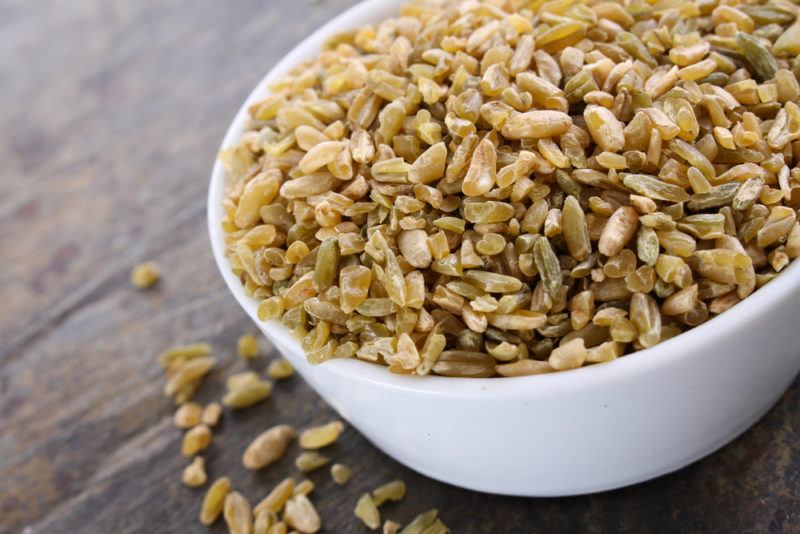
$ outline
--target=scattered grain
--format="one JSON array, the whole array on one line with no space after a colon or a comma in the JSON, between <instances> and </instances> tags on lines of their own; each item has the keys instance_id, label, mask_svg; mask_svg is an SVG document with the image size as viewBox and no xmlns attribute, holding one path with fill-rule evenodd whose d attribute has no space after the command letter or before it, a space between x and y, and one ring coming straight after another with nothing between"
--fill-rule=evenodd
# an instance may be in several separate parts
<instances>
[{"instance_id":1,"label":"scattered grain","mask_svg":"<svg viewBox=\"0 0 800 534\"><path fill-rule=\"evenodd\" d=\"M210 428L204 424L199 424L188 430L184 435L182 443L181 452L184 456L190 457L207 448L211 444L212 438L212 434Z\"/></svg>"},{"instance_id":2,"label":"scattered grain","mask_svg":"<svg viewBox=\"0 0 800 534\"><path fill-rule=\"evenodd\" d=\"M216 426L222 414L222 408L220 404L216 402L212 402L203 408L201 416L201 422L210 427Z\"/></svg>"},{"instance_id":3,"label":"scattered grain","mask_svg":"<svg viewBox=\"0 0 800 534\"><path fill-rule=\"evenodd\" d=\"M267 369L267 375L274 380L281 380L292 377L294 373L294 369L290 362L283 358L279 357L271 362L270 363Z\"/></svg>"},{"instance_id":4,"label":"scattered grain","mask_svg":"<svg viewBox=\"0 0 800 534\"><path fill-rule=\"evenodd\" d=\"M195 456L192 462L182 471L182 481L186 486L193 487L198 487L203 485L207 482L207 477L205 469L204 459L199 456Z\"/></svg>"},{"instance_id":5,"label":"scattered grain","mask_svg":"<svg viewBox=\"0 0 800 534\"><path fill-rule=\"evenodd\" d=\"M306 495L301 494L293 497L286 502L284 515L283 518L287 525L303 533L312 534L318 531L321 527L321 520L315 508Z\"/></svg>"},{"instance_id":6,"label":"scattered grain","mask_svg":"<svg viewBox=\"0 0 800 534\"><path fill-rule=\"evenodd\" d=\"M329 458L315 451L304 451L295 459L295 465L301 472L305 473L313 471L325 465L330 462Z\"/></svg>"},{"instance_id":7,"label":"scattered grain","mask_svg":"<svg viewBox=\"0 0 800 534\"><path fill-rule=\"evenodd\" d=\"M259 355L259 346L257 338L251 334L245 334L237 339L237 353L240 358L251 359Z\"/></svg>"},{"instance_id":8,"label":"scattered grain","mask_svg":"<svg viewBox=\"0 0 800 534\"><path fill-rule=\"evenodd\" d=\"M209 488L204 498L200 513L200 522L205 525L210 525L216 521L223 511L225 499L231 490L231 481L226 477L222 477L215 481Z\"/></svg>"},{"instance_id":9,"label":"scattered grain","mask_svg":"<svg viewBox=\"0 0 800 534\"><path fill-rule=\"evenodd\" d=\"M176 411L174 415L174 422L177 427L183 429L188 429L193 427L201 422L202 408L198 403L188 402L180 406Z\"/></svg>"},{"instance_id":10,"label":"scattered grain","mask_svg":"<svg viewBox=\"0 0 800 534\"><path fill-rule=\"evenodd\" d=\"M130 276L131 284L138 289L147 289L153 286L159 281L161 273L159 265L153 261L148 261L137 264L133 269Z\"/></svg>"},{"instance_id":11,"label":"scattered grain","mask_svg":"<svg viewBox=\"0 0 800 534\"><path fill-rule=\"evenodd\" d=\"M393 501L399 501L405 496L406 490L406 484L401 480L394 480L383 485L373 490L372 497L376 506L379 506L385 502L390 500Z\"/></svg>"},{"instance_id":12,"label":"scattered grain","mask_svg":"<svg viewBox=\"0 0 800 534\"><path fill-rule=\"evenodd\" d=\"M244 496L234 490L226 496L224 501L223 514L226 523L230 534L252 534L253 530L253 519L251 507L249 503Z\"/></svg>"},{"instance_id":13,"label":"scattered grain","mask_svg":"<svg viewBox=\"0 0 800 534\"><path fill-rule=\"evenodd\" d=\"M260 469L274 462L282 457L289 443L296 435L294 430L291 426L285 425L279 425L269 429L258 436L246 449L243 456L243 465L249 469Z\"/></svg>"},{"instance_id":14,"label":"scattered grain","mask_svg":"<svg viewBox=\"0 0 800 534\"><path fill-rule=\"evenodd\" d=\"M340 421L333 421L324 425L310 428L303 431L300 436L299 441L300 445L305 449L316 449L324 447L336 441L344 428L344 424Z\"/></svg>"},{"instance_id":15,"label":"scattered grain","mask_svg":"<svg viewBox=\"0 0 800 534\"><path fill-rule=\"evenodd\" d=\"M330 473L331 471L331 476L335 483L339 485L343 485L347 483L351 476L351 470L345 465L340 463L336 463L331 466Z\"/></svg>"}]
</instances>

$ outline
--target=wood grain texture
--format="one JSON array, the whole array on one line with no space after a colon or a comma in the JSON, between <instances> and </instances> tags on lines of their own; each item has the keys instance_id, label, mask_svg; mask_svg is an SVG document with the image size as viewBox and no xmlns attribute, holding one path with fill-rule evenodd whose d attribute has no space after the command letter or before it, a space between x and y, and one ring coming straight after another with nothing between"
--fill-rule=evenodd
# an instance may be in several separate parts
<instances>
[{"instance_id":1,"label":"wood grain texture","mask_svg":"<svg viewBox=\"0 0 800 534\"><path fill-rule=\"evenodd\" d=\"M152 357L174 343L209 340L222 361L198 396L201 402L219 398L225 374L248 367L234 356L235 338L254 329L225 288L213 265L204 226L206 184L218 143L241 101L266 71L299 40L355 0L217 1L0 0L0 177L0 533L14 533L30 525L33 533L205 532L196 519L203 490L184 488L178 478L186 462L179 454L181 434L171 425L172 408L161 394L162 379ZM796 383L775 408L751 430L718 453L682 471L644 484L599 495L559 499L502 498L465 491L421 477L384 456L350 428L329 453L355 470L346 488L334 487L325 469L311 476L318 487L313 496L328 532L366 532L351 514L361 493L395 477L404 478L411 488L404 502L384 506L385 516L404 522L426 508L438 507L454 532L800 532L800 384ZM210 478L226 475L254 503L290 470L296 449L276 466L259 473L246 472L239 461L243 448L261 430L283 421L301 428L336 416L298 377L277 385L272 399L258 407L225 416L207 456ZM165 276L155 291L137 292L126 283L132 264L152 257L164 267ZM269 360L263 356L253 365L260 370Z\"/></svg>"}]
</instances>

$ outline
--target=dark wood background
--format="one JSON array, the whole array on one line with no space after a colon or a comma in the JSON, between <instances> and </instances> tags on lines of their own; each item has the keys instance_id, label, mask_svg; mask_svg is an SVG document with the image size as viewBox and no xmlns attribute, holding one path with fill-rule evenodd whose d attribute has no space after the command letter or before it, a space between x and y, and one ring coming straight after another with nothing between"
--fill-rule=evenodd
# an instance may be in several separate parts
<instances>
[{"instance_id":1,"label":"dark wood background","mask_svg":"<svg viewBox=\"0 0 800 534\"><path fill-rule=\"evenodd\" d=\"M0 0L0 532L19 532L29 525L35 533L205 532L196 520L203 490L185 488L178 480L185 461L179 454L181 434L171 423L172 408L161 392L162 378L153 356L174 343L210 340L222 362L198 397L202 402L219 398L224 375L247 366L234 355L235 339L254 328L226 290L214 266L206 236L205 199L208 176L219 141L242 100L277 59L311 31L355 0L234 1ZM599 495L554 499L503 498L465 491L429 480L397 465L350 428L330 453L354 468L354 479L343 489L333 486L325 469L311 476L318 486L313 497L328 532L366 532L351 515L356 499L366 490L398 476L411 488L404 502L383 507L386 516L405 522L424 509L437 507L454 532L800 532L800 383L796 385L758 425L723 450L677 473L641 485ZM334 413L298 378L279 384L267 404L225 417L207 457L210 478L227 474L253 503L290 470L293 454L275 467L254 475L240 467L240 452L258 432L281 421L300 427L334 418ZM153 292L137 292L128 285L129 269L138 261L153 258L164 267L164 280Z\"/></svg>"}]
</instances>

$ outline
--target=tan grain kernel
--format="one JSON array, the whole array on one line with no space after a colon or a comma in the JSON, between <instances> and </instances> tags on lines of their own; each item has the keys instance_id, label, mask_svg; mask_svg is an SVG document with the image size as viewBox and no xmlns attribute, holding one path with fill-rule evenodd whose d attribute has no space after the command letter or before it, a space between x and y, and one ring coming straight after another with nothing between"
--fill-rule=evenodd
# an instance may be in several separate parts
<instances>
[{"instance_id":1,"label":"tan grain kernel","mask_svg":"<svg viewBox=\"0 0 800 534\"><path fill-rule=\"evenodd\" d=\"M260 434L246 449L243 456L243 465L249 469L260 469L274 462L282 457L289 443L296 435L292 427L285 425L278 425Z\"/></svg>"},{"instance_id":2,"label":"tan grain kernel","mask_svg":"<svg viewBox=\"0 0 800 534\"><path fill-rule=\"evenodd\" d=\"M625 141L623 129L623 125L613 114L610 110L601 106L591 104L586 107L584 114L584 118L594 141L604 150L611 152L617 152L623 148Z\"/></svg>"},{"instance_id":3,"label":"tan grain kernel","mask_svg":"<svg viewBox=\"0 0 800 534\"><path fill-rule=\"evenodd\" d=\"M272 361L271 361L267 369L267 375L274 380L282 380L290 377L294 375L294 369L290 362L283 358L278 358Z\"/></svg>"},{"instance_id":4,"label":"tan grain kernel","mask_svg":"<svg viewBox=\"0 0 800 534\"><path fill-rule=\"evenodd\" d=\"M278 522L277 517L274 513L264 510L263 510L258 513L254 513L253 534L270 534L270 529Z\"/></svg>"},{"instance_id":5,"label":"tan grain kernel","mask_svg":"<svg viewBox=\"0 0 800 534\"><path fill-rule=\"evenodd\" d=\"M375 503L369 493L366 493L358 499L354 512L355 516L361 520L370 530L377 530L380 526L380 513Z\"/></svg>"},{"instance_id":6,"label":"tan grain kernel","mask_svg":"<svg viewBox=\"0 0 800 534\"><path fill-rule=\"evenodd\" d=\"M306 449L316 449L324 447L336 441L344 428L344 424L340 421L333 421L324 425L310 428L303 431L300 435L299 440L300 446Z\"/></svg>"},{"instance_id":7,"label":"tan grain kernel","mask_svg":"<svg viewBox=\"0 0 800 534\"><path fill-rule=\"evenodd\" d=\"M199 382L216 364L216 358L209 356L198 356L176 364L173 371L164 387L164 393L168 396L173 396L182 389L192 384Z\"/></svg>"},{"instance_id":8,"label":"tan grain kernel","mask_svg":"<svg viewBox=\"0 0 800 534\"><path fill-rule=\"evenodd\" d=\"M295 461L295 465L301 472L305 473L313 471L325 465L330 462L329 458L315 451L305 451L298 456Z\"/></svg>"},{"instance_id":9,"label":"tan grain kernel","mask_svg":"<svg viewBox=\"0 0 800 534\"><path fill-rule=\"evenodd\" d=\"M256 515L262 511L268 511L277 514L282 510L285 504L293 494L295 488L295 484L293 478L286 478L275 486L266 497L255 506L253 510Z\"/></svg>"},{"instance_id":10,"label":"tan grain kernel","mask_svg":"<svg viewBox=\"0 0 800 534\"><path fill-rule=\"evenodd\" d=\"M304 533L312 534L318 531L322 525L319 515L310 500L304 495L296 495L287 501L283 518L287 525Z\"/></svg>"},{"instance_id":11,"label":"tan grain kernel","mask_svg":"<svg viewBox=\"0 0 800 534\"><path fill-rule=\"evenodd\" d=\"M587 351L584 344L584 340L580 338L576 338L553 350L548 360L549 366L556 370L562 370L573 369L581 366L584 362L587 355Z\"/></svg>"},{"instance_id":12,"label":"tan grain kernel","mask_svg":"<svg viewBox=\"0 0 800 534\"><path fill-rule=\"evenodd\" d=\"M200 513L200 522L205 525L210 525L216 521L223 511L225 499L231 490L231 482L227 477L223 477L216 480L209 488L204 498Z\"/></svg>"},{"instance_id":13,"label":"tan grain kernel","mask_svg":"<svg viewBox=\"0 0 800 534\"><path fill-rule=\"evenodd\" d=\"M308 495L314 490L315 486L313 482L309 479L305 479L297 484L294 489L292 493L293 496L302 495Z\"/></svg>"},{"instance_id":14,"label":"tan grain kernel","mask_svg":"<svg viewBox=\"0 0 800 534\"><path fill-rule=\"evenodd\" d=\"M537 138L548 138L557 136L567 132L572 124L572 120L569 115L560 111L542 110L535 110L511 116L502 129L502 134L508 139Z\"/></svg>"},{"instance_id":15,"label":"tan grain kernel","mask_svg":"<svg viewBox=\"0 0 800 534\"><path fill-rule=\"evenodd\" d=\"M194 344L176 347L169 349L159 354L157 358L158 363L165 369L169 371L173 370L186 361L191 359L209 355L211 351L211 346L207 343L196 343Z\"/></svg>"},{"instance_id":16,"label":"tan grain kernel","mask_svg":"<svg viewBox=\"0 0 800 534\"><path fill-rule=\"evenodd\" d=\"M229 390L222 399L222 404L231 408L240 409L249 407L267 398L271 394L272 386L271 382L259 380L256 376L256 380L250 380L244 383L238 384L234 387L229 386Z\"/></svg>"},{"instance_id":17,"label":"tan grain kernel","mask_svg":"<svg viewBox=\"0 0 800 534\"><path fill-rule=\"evenodd\" d=\"M193 487L198 487L203 485L207 482L207 477L205 469L204 459L199 456L195 456L193 460L183 471L181 480L186 486Z\"/></svg>"},{"instance_id":18,"label":"tan grain kernel","mask_svg":"<svg viewBox=\"0 0 800 534\"><path fill-rule=\"evenodd\" d=\"M387 501L399 501L406 495L406 484L401 480L395 480L384 484L373 490L372 497L376 506L379 506Z\"/></svg>"},{"instance_id":19,"label":"tan grain kernel","mask_svg":"<svg viewBox=\"0 0 800 534\"><path fill-rule=\"evenodd\" d=\"M180 406L176 411L174 417L174 422L177 427L183 429L188 429L200 423L201 422L202 408L199 404L192 402L187 402Z\"/></svg>"},{"instance_id":20,"label":"tan grain kernel","mask_svg":"<svg viewBox=\"0 0 800 534\"><path fill-rule=\"evenodd\" d=\"M188 430L185 434L182 442L181 453L185 456L190 457L205 449L211 444L212 438L212 434L210 428L204 424L200 424Z\"/></svg>"},{"instance_id":21,"label":"tan grain kernel","mask_svg":"<svg viewBox=\"0 0 800 534\"><path fill-rule=\"evenodd\" d=\"M147 261L136 265L131 272L130 279L131 284L138 289L147 289L153 286L159 281L161 273L159 265L155 262L151 261Z\"/></svg>"},{"instance_id":22,"label":"tan grain kernel","mask_svg":"<svg viewBox=\"0 0 800 534\"><path fill-rule=\"evenodd\" d=\"M249 503L240 493L233 491L225 497L223 512L223 516L228 527L230 534L252 534L253 530L253 520L252 511Z\"/></svg>"},{"instance_id":23,"label":"tan grain kernel","mask_svg":"<svg viewBox=\"0 0 800 534\"><path fill-rule=\"evenodd\" d=\"M202 423L210 427L216 426L222 414L222 408L220 404L216 402L212 402L205 406L202 411L201 417Z\"/></svg>"},{"instance_id":24,"label":"tan grain kernel","mask_svg":"<svg viewBox=\"0 0 800 534\"><path fill-rule=\"evenodd\" d=\"M332 465L330 470L331 476L335 483L339 485L343 485L347 483L351 476L351 470L345 465L340 463L336 463Z\"/></svg>"},{"instance_id":25,"label":"tan grain kernel","mask_svg":"<svg viewBox=\"0 0 800 534\"><path fill-rule=\"evenodd\" d=\"M615 256L634 236L638 226L638 214L635 209L629 206L621 206L612 215L605 226L598 242L598 250L603 254L607 256Z\"/></svg>"},{"instance_id":26,"label":"tan grain kernel","mask_svg":"<svg viewBox=\"0 0 800 534\"><path fill-rule=\"evenodd\" d=\"M237 343L237 353L240 358L250 359L256 357L259 353L259 347L257 338L251 334L246 334L238 338Z\"/></svg>"}]
</instances>

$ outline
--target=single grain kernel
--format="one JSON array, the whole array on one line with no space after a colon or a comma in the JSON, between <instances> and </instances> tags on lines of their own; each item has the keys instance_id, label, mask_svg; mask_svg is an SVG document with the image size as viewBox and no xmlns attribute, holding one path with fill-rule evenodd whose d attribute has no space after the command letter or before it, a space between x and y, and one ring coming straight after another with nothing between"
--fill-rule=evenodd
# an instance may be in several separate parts
<instances>
[{"instance_id":1,"label":"single grain kernel","mask_svg":"<svg viewBox=\"0 0 800 534\"><path fill-rule=\"evenodd\" d=\"M293 496L302 495L308 495L314 490L315 486L313 482L309 479L305 479L296 485L292 493Z\"/></svg>"},{"instance_id":2,"label":"single grain kernel","mask_svg":"<svg viewBox=\"0 0 800 534\"><path fill-rule=\"evenodd\" d=\"M186 486L193 487L198 487L203 485L207 482L207 477L203 458L199 456L195 456L191 464L190 464L182 471L182 481Z\"/></svg>"},{"instance_id":3,"label":"single grain kernel","mask_svg":"<svg viewBox=\"0 0 800 534\"><path fill-rule=\"evenodd\" d=\"M164 393L168 396L173 396L184 388L200 381L216 364L216 358L209 356L198 356L193 358L189 359L175 365L173 370L164 388Z\"/></svg>"},{"instance_id":4,"label":"single grain kernel","mask_svg":"<svg viewBox=\"0 0 800 534\"><path fill-rule=\"evenodd\" d=\"M266 497L255 506L253 510L256 515L262 511L266 511L277 514L282 510L285 504L293 494L295 488L295 484L293 478L286 478L274 487Z\"/></svg>"},{"instance_id":5,"label":"single grain kernel","mask_svg":"<svg viewBox=\"0 0 800 534\"><path fill-rule=\"evenodd\" d=\"M358 499L354 512L355 516L361 520L369 529L374 530L378 529L380 526L380 513L373 499L369 493L366 493Z\"/></svg>"},{"instance_id":6,"label":"single grain kernel","mask_svg":"<svg viewBox=\"0 0 800 534\"><path fill-rule=\"evenodd\" d=\"M294 369L290 362L282 358L278 358L269 363L267 374L272 380L282 380L291 377L294 373Z\"/></svg>"},{"instance_id":7,"label":"single grain kernel","mask_svg":"<svg viewBox=\"0 0 800 534\"><path fill-rule=\"evenodd\" d=\"M259 381L234 390L230 391L224 396L222 401L223 405L233 408L239 409L249 407L267 398L271 391L271 383Z\"/></svg>"},{"instance_id":8,"label":"single grain kernel","mask_svg":"<svg viewBox=\"0 0 800 534\"><path fill-rule=\"evenodd\" d=\"M587 351L584 345L584 340L581 338L576 338L553 350L547 361L553 369L560 370L574 369L581 366L587 358Z\"/></svg>"},{"instance_id":9,"label":"single grain kernel","mask_svg":"<svg viewBox=\"0 0 800 534\"><path fill-rule=\"evenodd\" d=\"M240 358L250 359L256 357L259 353L259 347L257 338L251 334L245 334L237 339L237 353Z\"/></svg>"},{"instance_id":10,"label":"single grain kernel","mask_svg":"<svg viewBox=\"0 0 800 534\"><path fill-rule=\"evenodd\" d=\"M183 429L189 429L201 422L202 407L199 404L191 402L187 402L180 406L176 411L174 417L174 422L177 427Z\"/></svg>"},{"instance_id":11,"label":"single grain kernel","mask_svg":"<svg viewBox=\"0 0 800 534\"><path fill-rule=\"evenodd\" d=\"M324 425L310 428L303 431L299 438L300 446L305 449L316 449L324 447L336 441L344 428L344 424L340 421L333 421Z\"/></svg>"},{"instance_id":12,"label":"single grain kernel","mask_svg":"<svg viewBox=\"0 0 800 534\"><path fill-rule=\"evenodd\" d=\"M147 261L136 265L131 272L130 279L132 285L138 289L147 289L153 286L159 281L161 273L159 265L152 261Z\"/></svg>"},{"instance_id":13,"label":"single grain kernel","mask_svg":"<svg viewBox=\"0 0 800 534\"><path fill-rule=\"evenodd\" d=\"M322 525L320 518L314 506L306 496L301 494L293 497L286 502L284 515L283 518L287 525L301 532L311 534L318 532Z\"/></svg>"},{"instance_id":14,"label":"single grain kernel","mask_svg":"<svg viewBox=\"0 0 800 534\"><path fill-rule=\"evenodd\" d=\"M222 414L222 408L220 404L216 402L212 402L205 406L202 411L201 418L202 423L210 427L216 426Z\"/></svg>"},{"instance_id":15,"label":"single grain kernel","mask_svg":"<svg viewBox=\"0 0 800 534\"><path fill-rule=\"evenodd\" d=\"M204 424L200 424L188 430L184 435L181 449L181 453L185 456L190 457L205 449L211 444L212 438L212 434L210 428Z\"/></svg>"},{"instance_id":16,"label":"single grain kernel","mask_svg":"<svg viewBox=\"0 0 800 534\"><path fill-rule=\"evenodd\" d=\"M345 465L340 463L336 463L332 465L330 470L331 476L335 483L339 485L343 485L347 483L351 476L351 470Z\"/></svg>"},{"instance_id":17,"label":"single grain kernel","mask_svg":"<svg viewBox=\"0 0 800 534\"><path fill-rule=\"evenodd\" d=\"M223 516L228 528L230 534L252 534L252 525L253 519L251 507L247 500L240 493L233 491L225 497L223 509Z\"/></svg>"},{"instance_id":18,"label":"single grain kernel","mask_svg":"<svg viewBox=\"0 0 800 534\"><path fill-rule=\"evenodd\" d=\"M242 461L244 466L249 469L260 469L276 461L282 457L291 440L296 436L295 432L293 428L287 425L278 425L262 433L248 446L243 455Z\"/></svg>"},{"instance_id":19,"label":"single grain kernel","mask_svg":"<svg viewBox=\"0 0 800 534\"><path fill-rule=\"evenodd\" d=\"M295 461L295 465L301 472L305 473L313 471L325 465L330 462L329 458L315 451L305 451L298 456Z\"/></svg>"},{"instance_id":20,"label":"single grain kernel","mask_svg":"<svg viewBox=\"0 0 800 534\"><path fill-rule=\"evenodd\" d=\"M373 490L372 497L376 506L379 506L385 502L390 500L393 501L399 501L405 496L406 490L406 484L401 480L396 480L387 483Z\"/></svg>"},{"instance_id":21,"label":"single grain kernel","mask_svg":"<svg viewBox=\"0 0 800 534\"><path fill-rule=\"evenodd\" d=\"M271 527L279 522L275 514L265 510L263 510L258 513L254 513L253 534L271 534ZM273 530L272 534L274 534Z\"/></svg>"},{"instance_id":22,"label":"single grain kernel","mask_svg":"<svg viewBox=\"0 0 800 534\"><path fill-rule=\"evenodd\" d=\"M231 490L231 481L226 477L222 477L214 482L209 488L204 498L200 513L200 522L205 525L212 525L223 512L225 499Z\"/></svg>"}]
</instances>

